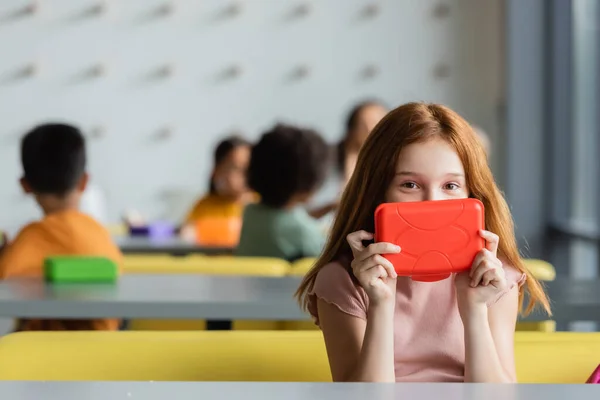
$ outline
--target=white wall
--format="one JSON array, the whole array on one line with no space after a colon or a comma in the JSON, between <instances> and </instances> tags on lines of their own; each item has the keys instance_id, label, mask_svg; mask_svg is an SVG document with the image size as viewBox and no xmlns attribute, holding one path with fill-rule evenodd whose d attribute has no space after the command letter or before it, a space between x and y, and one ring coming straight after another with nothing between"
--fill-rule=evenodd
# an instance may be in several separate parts
<instances>
[{"instance_id":1,"label":"white wall","mask_svg":"<svg viewBox=\"0 0 600 400\"><path fill-rule=\"evenodd\" d=\"M19 136L34 124L49 120L75 122L89 132L89 168L93 179L107 194L110 219L117 220L125 208L136 208L153 218L179 218L193 198L205 190L213 145L221 135L238 129L252 139L277 120L303 123L319 129L333 143L341 133L344 114L354 102L364 97L379 97L393 106L413 99L447 103L490 132L496 140L502 80L501 0L325 0L315 1L245 0L236 17L223 17L223 12L231 3L226 0L171 1L175 11L167 17L150 17L154 10L169 1L141 0L107 0L107 13L95 16L84 16L87 9L102 1L64 0L43 0L34 14L14 18L10 15L30 2L25 0L3 0L0 5L0 169L3 181L0 190L1 225L12 230L38 214L31 200L25 202L16 183L20 173L18 154ZM173 66L174 74L166 79L148 77L165 63ZM290 13L298 3L312 5L309 14L303 18L290 18ZM107 74L94 78L81 75L97 63L104 64ZM380 4L380 14L369 19L360 16L368 4ZM299 65L309 66L309 76L298 81L289 77ZM361 79L361 71L371 63L381 70L373 79ZM33 76L16 78L14 73L33 62L37 69ZM238 78L223 78L222 73L235 64L243 70ZM445 78L435 77L438 64L446 64L450 75ZM449 5L447 17L436 16L434 11L439 4ZM160 131L165 127L172 129L171 137L160 138ZM104 127L104 134L97 138L92 133L96 126Z\"/></svg>"}]
</instances>

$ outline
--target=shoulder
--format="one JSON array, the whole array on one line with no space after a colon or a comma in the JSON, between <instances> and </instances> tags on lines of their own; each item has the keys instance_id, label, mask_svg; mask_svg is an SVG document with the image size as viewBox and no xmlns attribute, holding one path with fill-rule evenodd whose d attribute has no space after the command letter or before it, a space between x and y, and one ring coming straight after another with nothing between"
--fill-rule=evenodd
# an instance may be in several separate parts
<instances>
[{"instance_id":1,"label":"shoulder","mask_svg":"<svg viewBox=\"0 0 600 400\"><path fill-rule=\"evenodd\" d=\"M28 224L19 231L13 240L10 240L7 246L12 248L19 247L26 245L31 242L36 240L42 232L44 228L43 222L33 222Z\"/></svg>"},{"instance_id":2,"label":"shoulder","mask_svg":"<svg viewBox=\"0 0 600 400\"><path fill-rule=\"evenodd\" d=\"M18 238L27 237L40 231L44 227L44 223L43 220L41 221L37 221L29 223L22 228L17 234L15 237L15 241Z\"/></svg>"},{"instance_id":3,"label":"shoulder","mask_svg":"<svg viewBox=\"0 0 600 400\"><path fill-rule=\"evenodd\" d=\"M86 236L86 240L93 241L95 246L102 250L105 256L118 260L121 260L121 252L108 229L101 223L91 216L84 213L75 213L72 217L77 226L76 231L79 232L85 232Z\"/></svg>"},{"instance_id":4,"label":"shoulder","mask_svg":"<svg viewBox=\"0 0 600 400\"><path fill-rule=\"evenodd\" d=\"M317 233L322 233L321 226L318 221L309 215L307 211L303 208L299 208L291 212L289 217L293 222L293 228L296 229L299 235L313 235Z\"/></svg>"},{"instance_id":5,"label":"shoulder","mask_svg":"<svg viewBox=\"0 0 600 400\"><path fill-rule=\"evenodd\" d=\"M101 223L93 217L88 214L82 212L72 213L71 217L75 223L82 225L96 232L104 235L110 238L110 233L106 227Z\"/></svg>"},{"instance_id":6,"label":"shoulder","mask_svg":"<svg viewBox=\"0 0 600 400\"><path fill-rule=\"evenodd\" d=\"M364 290L352 280L351 273L341 262L333 262L326 265L318 272L313 286L308 294L309 298L308 309L318 325L319 322L317 304L319 299L333 305L342 312L362 319L366 319L368 304L368 298Z\"/></svg>"}]
</instances>

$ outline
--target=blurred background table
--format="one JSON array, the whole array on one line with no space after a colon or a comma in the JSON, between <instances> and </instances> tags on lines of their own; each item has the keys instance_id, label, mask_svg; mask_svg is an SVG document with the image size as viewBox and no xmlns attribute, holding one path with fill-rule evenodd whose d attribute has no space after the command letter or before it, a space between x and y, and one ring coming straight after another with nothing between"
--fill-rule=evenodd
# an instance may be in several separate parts
<instances>
[{"instance_id":1,"label":"blurred background table","mask_svg":"<svg viewBox=\"0 0 600 400\"><path fill-rule=\"evenodd\" d=\"M234 249L230 247L204 247L178 238L160 239L154 239L143 237L121 237L115 239L116 243L124 254L150 254L163 253L174 255L200 254L211 255L215 255L232 254Z\"/></svg>"}]
</instances>

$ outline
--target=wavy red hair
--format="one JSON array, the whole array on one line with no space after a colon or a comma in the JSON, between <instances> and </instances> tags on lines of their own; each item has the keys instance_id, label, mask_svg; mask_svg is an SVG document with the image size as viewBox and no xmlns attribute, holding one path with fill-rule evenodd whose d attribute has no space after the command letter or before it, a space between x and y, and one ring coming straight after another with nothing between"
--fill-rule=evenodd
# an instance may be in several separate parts
<instances>
[{"instance_id":1,"label":"wavy red hair","mask_svg":"<svg viewBox=\"0 0 600 400\"><path fill-rule=\"evenodd\" d=\"M296 296L305 310L308 304L308 294L313 287L317 274L326 265L352 255L351 250L345 238L348 234L359 230L374 231L374 213L377 206L384 202L385 193L392 181L400 151L410 144L436 138L446 140L455 150L462 162L470 196L479 199L484 204L486 229L500 236L498 256L506 262L527 275L527 281L520 291L520 308L523 309L524 290L528 291L528 303L525 309L527 315L537 305L542 306L546 312L551 313L549 301L540 283L525 267L518 250L514 232L514 225L508 205L496 184L488 163L486 152L475 131L460 115L443 105L419 103L408 103L393 110L375 127L360 151L355 170L342 196L340 204L327 244L312 269L307 273L297 291Z\"/></svg>"}]
</instances>

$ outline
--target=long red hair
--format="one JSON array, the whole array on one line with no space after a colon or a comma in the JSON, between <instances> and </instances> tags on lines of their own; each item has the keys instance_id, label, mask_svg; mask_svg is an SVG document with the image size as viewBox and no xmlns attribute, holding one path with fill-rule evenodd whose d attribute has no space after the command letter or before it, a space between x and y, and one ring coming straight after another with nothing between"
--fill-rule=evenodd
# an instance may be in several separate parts
<instances>
[{"instance_id":1,"label":"long red hair","mask_svg":"<svg viewBox=\"0 0 600 400\"><path fill-rule=\"evenodd\" d=\"M536 305L540 305L550 314L549 301L540 283L525 267L519 253L515 237L513 220L508 205L496 184L488 163L486 153L473 128L457 113L442 105L419 103L408 103L393 110L375 127L360 151L355 170L342 196L339 208L326 246L313 267L305 276L295 295L305 310L308 304L308 294L313 287L317 274L327 264L347 257L351 259L352 253L346 240L347 234L360 230L374 232L374 213L377 206L384 202L384 196L394 176L397 160L403 148L413 143L425 141L435 137L442 138L452 145L462 162L470 197L478 199L485 205L485 228L501 237L497 255L506 262L527 275L526 285L520 289L520 306L522 310L524 290L528 291L528 302L525 313L530 313Z\"/></svg>"}]
</instances>

